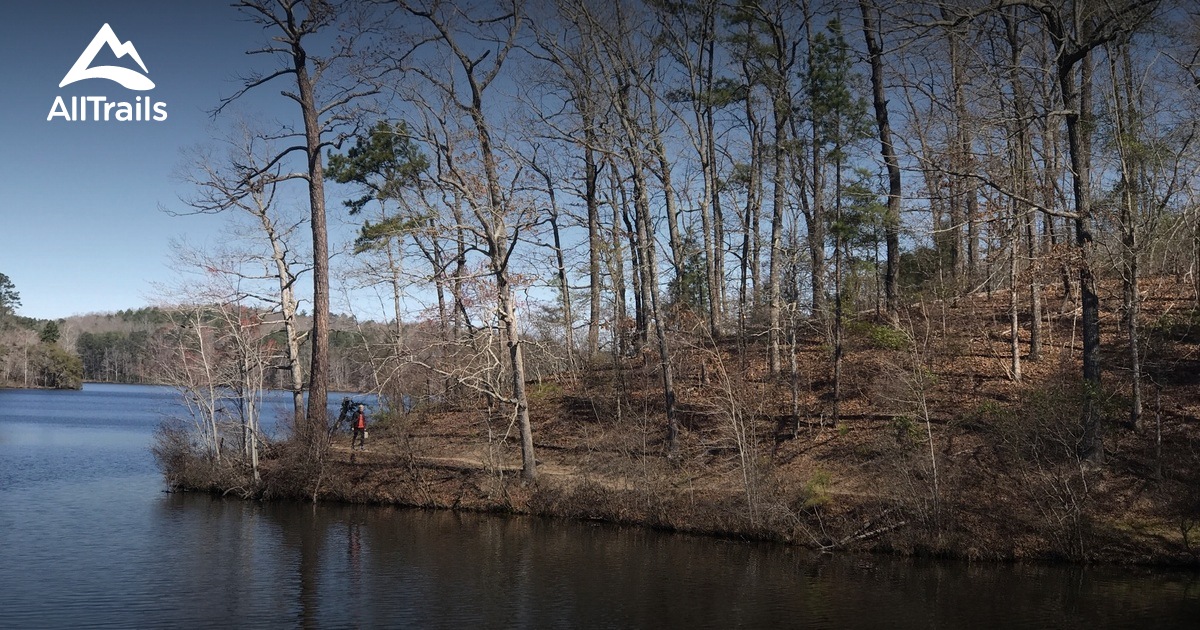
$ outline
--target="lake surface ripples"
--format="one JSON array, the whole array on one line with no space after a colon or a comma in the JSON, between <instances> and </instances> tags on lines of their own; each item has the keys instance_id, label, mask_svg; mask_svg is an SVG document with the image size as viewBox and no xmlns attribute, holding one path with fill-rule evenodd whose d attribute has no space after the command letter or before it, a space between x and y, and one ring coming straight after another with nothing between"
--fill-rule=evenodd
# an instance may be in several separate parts
<instances>
[{"instance_id":1,"label":"lake surface ripples","mask_svg":"<svg viewBox=\"0 0 1200 630\"><path fill-rule=\"evenodd\" d=\"M195 495L166 494L148 449L161 416L180 412L174 391L166 388L88 384L81 392L0 390L0 628L129 627L710 628L1191 628L1200 620L1200 581L1194 573L1164 570L936 562L872 556L822 556L783 546L739 543L572 522L341 505L263 504ZM270 401L281 412L288 407L285 394Z\"/></svg>"}]
</instances>

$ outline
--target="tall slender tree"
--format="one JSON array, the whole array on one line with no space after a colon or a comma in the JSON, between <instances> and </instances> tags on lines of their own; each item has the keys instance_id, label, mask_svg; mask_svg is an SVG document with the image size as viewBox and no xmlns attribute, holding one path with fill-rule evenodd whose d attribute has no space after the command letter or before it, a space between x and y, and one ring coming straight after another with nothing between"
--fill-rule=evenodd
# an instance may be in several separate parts
<instances>
[{"instance_id":1,"label":"tall slender tree","mask_svg":"<svg viewBox=\"0 0 1200 630\"><path fill-rule=\"evenodd\" d=\"M312 53L312 42L331 33L337 24L339 8L347 6L323 0L242 0L232 5L271 35L265 46L249 50L248 54L270 56L279 62L274 69L246 77L242 87L220 103L217 113L250 91L284 78L292 85L280 93L298 106L301 122L300 129L284 137L297 141L266 162L264 169L270 169L296 152L303 156L303 169L282 175L285 179L300 179L307 183L313 258L313 302L307 421L303 428L309 441L315 445L320 442L314 438L325 433L329 379L330 294L328 229L325 203L323 149L339 142L342 127L349 122L344 109L359 98L372 93L353 82L342 84L326 72L355 52L354 38L340 39L329 55L319 56ZM244 181L248 184L262 175L264 170L246 172Z\"/></svg>"},{"instance_id":2,"label":"tall slender tree","mask_svg":"<svg viewBox=\"0 0 1200 630\"><path fill-rule=\"evenodd\" d=\"M870 80L877 133L880 139L881 153L887 173L888 185L887 213L884 219L886 257L884 279L885 307L889 318L896 322L898 315L899 265L899 240L903 191L900 165L892 136L884 74L883 28L878 9L872 0L860 0L859 5L862 18L862 27L871 69Z\"/></svg>"},{"instance_id":3,"label":"tall slender tree","mask_svg":"<svg viewBox=\"0 0 1200 630\"><path fill-rule=\"evenodd\" d=\"M412 38L397 59L402 60L398 70L420 77L420 88L465 118L454 132L463 134L473 153L469 156L441 154L446 170L439 175L439 183L457 191L475 221L472 229L480 240L495 287L496 313L508 359L510 394L505 399L513 408L513 415L521 436L522 478L533 481L537 473L526 383L525 358L510 261L518 242L512 231L521 227L520 202L501 176L501 155L491 117L493 102L486 96L502 72L525 24L524 8L515 0L471 14L442 3L400 0L396 3L401 19L412 22L417 31L402 33ZM421 64L423 48L436 48L454 64L454 74L447 78L439 69ZM435 146L446 147L447 138L432 139ZM450 117L450 111L441 111L438 116ZM468 170L476 164L480 171Z\"/></svg>"},{"instance_id":4,"label":"tall slender tree","mask_svg":"<svg viewBox=\"0 0 1200 630\"><path fill-rule=\"evenodd\" d=\"M1083 6L1073 1L1064 6L1035 3L1055 53L1056 79L1065 116L1071 172L1075 245L1079 256L1079 282L1082 304L1082 329L1083 345L1082 372L1085 391L1082 419L1083 434L1080 449L1084 456L1098 464L1104 461L1103 430L1100 406L1101 371L1100 352L1100 303L1096 285L1094 222L1091 187L1091 154L1094 125L1093 96L1094 50L1139 28L1156 11L1158 2L1134 0L1113 4Z\"/></svg>"},{"instance_id":5,"label":"tall slender tree","mask_svg":"<svg viewBox=\"0 0 1200 630\"><path fill-rule=\"evenodd\" d=\"M841 397L844 324L846 303L843 293L845 250L850 231L843 209L844 190L843 173L849 151L855 143L867 137L866 104L857 94L849 47L843 35L840 19L832 19L827 26L827 32L818 33L811 42L812 49L806 81L814 143L821 146L823 154L830 160L834 184L832 221L830 232L833 239L834 267L833 368L833 418L837 422Z\"/></svg>"},{"instance_id":6,"label":"tall slender tree","mask_svg":"<svg viewBox=\"0 0 1200 630\"><path fill-rule=\"evenodd\" d=\"M0 322L5 317L12 315L21 304L19 292L16 289L15 285L7 275L0 273Z\"/></svg>"}]
</instances>

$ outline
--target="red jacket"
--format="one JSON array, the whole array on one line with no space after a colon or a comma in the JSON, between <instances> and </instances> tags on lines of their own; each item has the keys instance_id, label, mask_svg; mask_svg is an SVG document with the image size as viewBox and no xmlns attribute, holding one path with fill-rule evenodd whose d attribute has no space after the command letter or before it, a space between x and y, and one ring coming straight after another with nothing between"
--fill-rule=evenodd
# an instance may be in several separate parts
<instances>
[{"instance_id":1,"label":"red jacket","mask_svg":"<svg viewBox=\"0 0 1200 630\"><path fill-rule=\"evenodd\" d=\"M361 430L365 429L366 422L365 418L365 414L362 412L358 412L354 418L353 425L352 425L354 429Z\"/></svg>"}]
</instances>

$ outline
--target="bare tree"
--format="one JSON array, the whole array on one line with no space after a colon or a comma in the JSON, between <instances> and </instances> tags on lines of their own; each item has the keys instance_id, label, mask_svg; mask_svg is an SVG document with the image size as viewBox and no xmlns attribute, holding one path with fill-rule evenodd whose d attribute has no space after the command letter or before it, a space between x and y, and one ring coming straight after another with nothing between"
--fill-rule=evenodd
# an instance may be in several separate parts
<instances>
[{"instance_id":1,"label":"bare tree","mask_svg":"<svg viewBox=\"0 0 1200 630\"><path fill-rule=\"evenodd\" d=\"M256 485L259 481L259 444L262 438L260 422L267 369L283 357L269 336L276 326L269 321L273 311L262 307L261 282L250 270L262 264L261 258L233 249L204 252L177 242L174 246L173 266L181 278L175 286L161 289L166 305L162 310L170 316L173 326L158 337L161 349L158 373L161 380L179 390L190 419L189 438L199 443L204 457L217 467L221 467L230 442L239 444L242 457Z\"/></svg>"},{"instance_id":2,"label":"bare tree","mask_svg":"<svg viewBox=\"0 0 1200 630\"><path fill-rule=\"evenodd\" d=\"M295 283L309 268L305 261L298 259L293 242L295 233L305 222L301 220L288 220L276 206L277 187L282 178L279 166L264 168L264 163L276 154L260 135L244 127L227 142L228 154L225 159L218 158L209 151L197 151L183 178L195 188L194 193L182 200L195 212L206 213L237 211L250 218L255 239L266 253L247 255L260 262L257 269L228 269L248 282L266 281L275 283L275 292L262 291L255 294L259 302L278 312L284 332L284 363L273 367L285 369L289 375L294 417L298 419L304 417L304 375L301 347L306 335L300 328ZM246 172L260 173L255 179L246 181Z\"/></svg>"},{"instance_id":3,"label":"bare tree","mask_svg":"<svg viewBox=\"0 0 1200 630\"><path fill-rule=\"evenodd\" d=\"M280 175L280 179L297 179L307 182L313 255L313 316L306 431L309 439L323 433L326 421L329 378L329 319L330 313L329 256L322 150L341 141L340 129L350 121L344 109L354 101L371 93L353 81L343 85L338 82L353 74L343 72L336 78L327 72L339 62L344 62L354 52L354 37L340 39L330 56L312 55L311 42L317 37L329 34L337 27L339 5L325 0L242 0L232 5L272 36L264 47L249 50L247 54L271 56L279 62L274 70L247 76L239 90L223 100L214 113L218 113L250 91L282 78L294 81L294 91L284 90L281 94L299 106L303 131L283 132L278 138L296 142L280 150L259 169L246 169L243 182L249 184L297 152L304 157L304 169Z\"/></svg>"},{"instance_id":4,"label":"bare tree","mask_svg":"<svg viewBox=\"0 0 1200 630\"><path fill-rule=\"evenodd\" d=\"M659 5L657 13L662 26L660 33L666 49L681 71L683 86L667 92L672 100L686 102L689 114L679 114L699 163L703 181L703 190L698 200L704 255L708 332L711 337L718 338L724 309L724 222L722 202L722 176L718 162L719 131L716 122L717 110L733 103L736 93L723 77L718 76L716 57L718 53L720 3L713 0ZM683 274L682 244L678 231L673 187L669 183L669 169L661 133L654 133L654 147L659 159L672 241L673 262L677 278ZM654 105L657 95L648 95L651 123L656 120Z\"/></svg>"},{"instance_id":5,"label":"bare tree","mask_svg":"<svg viewBox=\"0 0 1200 630\"><path fill-rule=\"evenodd\" d=\"M1116 259L1122 282L1122 300L1131 382L1129 426L1142 428L1144 354L1139 317L1142 299L1141 279L1151 243L1184 185L1187 156L1198 129L1196 120L1187 115L1183 120L1173 120L1164 103L1152 101L1154 88L1161 76L1153 61L1136 68L1131 41L1119 40L1104 46L1108 62L1109 92L1107 96L1113 136L1109 141L1116 154L1117 181L1110 204L1117 206L1116 221L1121 235Z\"/></svg>"},{"instance_id":6,"label":"bare tree","mask_svg":"<svg viewBox=\"0 0 1200 630\"><path fill-rule=\"evenodd\" d=\"M562 108L546 108L546 97L530 103L544 129L539 135L551 134L582 164L581 181L575 194L581 198L586 214L579 220L587 229L589 303L588 314L587 357L594 362L600 355L600 330L604 325L603 306L603 260L607 247L601 220L602 194L600 179L607 154L612 152L612 140L606 129L606 116L610 108L603 95L601 69L594 61L592 48L596 37L585 1L554 3L554 9L531 23L538 48L533 54L548 67L548 72L542 72L542 66L530 74L539 76L544 96L562 103Z\"/></svg>"},{"instance_id":7,"label":"bare tree","mask_svg":"<svg viewBox=\"0 0 1200 630\"><path fill-rule=\"evenodd\" d=\"M658 146L659 132L655 116L649 105L650 94L645 82L653 80L653 63L648 69L643 56L647 53L638 47L640 31L627 6L617 3L609 14L594 12L587 14L593 25L593 32L605 33L594 45L597 56L604 69L606 97L613 105L620 138L618 145L624 165L628 166L631 191L627 194L623 185L616 185L630 238L630 251L634 260L635 302L640 302L643 341L647 340L649 326L653 326L663 387L664 409L667 422L666 450L673 455L677 450L679 433L671 351L663 318L665 309L660 296L657 251L650 201L650 161L646 156L660 156L653 147Z\"/></svg>"},{"instance_id":8,"label":"bare tree","mask_svg":"<svg viewBox=\"0 0 1200 630\"><path fill-rule=\"evenodd\" d=\"M893 141L885 86L883 56L883 30L878 9L871 0L860 0L859 5L862 18L862 28L870 62L872 97L876 124L881 146L881 154L888 174L888 192L887 213L884 220L886 247L886 268L884 276L885 303L888 316L895 322L898 315L899 251L899 233L901 225L901 210L903 190L900 166Z\"/></svg>"},{"instance_id":9,"label":"bare tree","mask_svg":"<svg viewBox=\"0 0 1200 630\"><path fill-rule=\"evenodd\" d=\"M742 53L747 61L745 74L752 74L763 87L770 104L772 132L770 136L771 212L766 296L768 315L768 368L772 374L779 374L781 367L782 315L783 311L784 233L789 197L789 184L794 174L804 179L803 156L792 144L800 138L794 114L797 104L793 94L799 47L803 40L795 34L795 29L808 27L810 15L809 2L801 2L802 16L798 19L790 2L747 3L739 5L731 17L733 23L745 26L746 50ZM821 205L810 204L805 207L812 278L812 313L818 317L824 308L825 228Z\"/></svg>"},{"instance_id":10,"label":"bare tree","mask_svg":"<svg viewBox=\"0 0 1200 630\"><path fill-rule=\"evenodd\" d=\"M480 241L495 286L496 314L503 332L510 372L510 395L500 398L513 407L514 419L520 431L524 479L533 481L537 474L527 396L523 346L510 269L511 256L519 242L513 235L528 219L520 214L528 211L502 178L499 152L489 115L490 103L487 92L501 72L525 23L521 7L515 2L473 15L439 2L410 2L402 0L395 3L401 15L413 21L416 31L403 34L411 38L398 55L400 69L420 78L420 90L428 90L428 97L447 104L447 109L434 111L430 115L450 120L459 115L466 119L453 132L464 135L475 156L446 154L448 138L427 138L440 151L445 170L439 174L438 184L453 190L466 205L475 221L469 228ZM455 67L450 74L420 61L427 48L435 48L450 59ZM428 109L436 102L418 98L409 102Z\"/></svg>"},{"instance_id":11,"label":"bare tree","mask_svg":"<svg viewBox=\"0 0 1200 630\"><path fill-rule=\"evenodd\" d=\"M1018 8L1011 8L1001 14L1009 49L1008 80L1011 92L1012 112L1011 136L1013 140L1010 156L1012 167L1013 187L1023 199L1035 198L1032 104L1022 71L1024 50L1023 31ZM1028 358L1032 361L1039 360L1041 351L1042 303L1042 286L1040 278L1042 239L1037 229L1037 216L1033 208L1014 199L1014 209L1021 224L1029 262L1030 329ZM1020 362L1019 347L1014 345L1014 363ZM1015 345L1017 329L1013 328ZM1015 263L1016 251L1011 252ZM1012 298L1016 310L1015 293Z\"/></svg>"},{"instance_id":12,"label":"bare tree","mask_svg":"<svg viewBox=\"0 0 1200 630\"><path fill-rule=\"evenodd\" d=\"M557 285L559 292L568 365L574 367L575 362L574 319L570 289L565 260L562 233L561 211L558 201L556 180L546 166L540 163L538 147L534 147L532 156L527 159L529 166L542 178L549 201L548 210L548 220L551 230L552 242L550 246L554 254Z\"/></svg>"},{"instance_id":13,"label":"bare tree","mask_svg":"<svg viewBox=\"0 0 1200 630\"><path fill-rule=\"evenodd\" d=\"M1104 462L1104 453L1099 403L1101 382L1099 306L1094 265L1093 212L1091 194L1091 135L1093 127L1093 50L1138 28L1156 9L1158 2L1133 1L1099 7L1084 7L1073 2L1064 7L1035 3L1056 53L1056 74L1066 122L1074 207L1075 244L1079 253L1079 281L1082 304L1084 404L1082 454L1094 462Z\"/></svg>"}]
</instances>

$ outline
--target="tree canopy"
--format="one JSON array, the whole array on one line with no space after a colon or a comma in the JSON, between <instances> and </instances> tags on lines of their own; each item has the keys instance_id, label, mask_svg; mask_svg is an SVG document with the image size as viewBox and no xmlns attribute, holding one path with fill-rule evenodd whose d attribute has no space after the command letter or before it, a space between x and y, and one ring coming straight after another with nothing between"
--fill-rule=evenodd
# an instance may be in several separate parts
<instances>
[{"instance_id":1,"label":"tree canopy","mask_svg":"<svg viewBox=\"0 0 1200 630\"><path fill-rule=\"evenodd\" d=\"M15 313L15 311L21 304L19 295L14 284L6 274L0 272L0 318Z\"/></svg>"}]
</instances>

